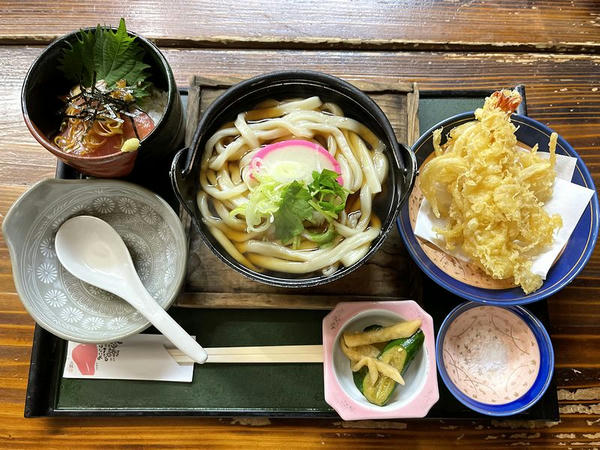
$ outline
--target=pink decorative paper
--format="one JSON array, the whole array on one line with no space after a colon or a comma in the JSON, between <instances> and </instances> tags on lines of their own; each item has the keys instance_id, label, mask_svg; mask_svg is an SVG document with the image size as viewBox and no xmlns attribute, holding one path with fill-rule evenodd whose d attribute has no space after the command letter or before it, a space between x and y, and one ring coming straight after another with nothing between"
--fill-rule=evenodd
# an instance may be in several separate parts
<instances>
[{"instance_id":1,"label":"pink decorative paper","mask_svg":"<svg viewBox=\"0 0 600 450\"><path fill-rule=\"evenodd\" d=\"M192 382L194 367L194 363L177 363L167 350L173 347L169 340L162 335L138 334L119 341L99 344L83 344L70 341L68 343L63 374L64 378L113 379L146 380L184 382Z\"/></svg>"},{"instance_id":2,"label":"pink decorative paper","mask_svg":"<svg viewBox=\"0 0 600 450\"><path fill-rule=\"evenodd\" d=\"M98 354L98 349L96 344L78 344L73 349L72 354L72 358L76 365L79 371L83 375L95 375L96 361Z\"/></svg>"}]
</instances>

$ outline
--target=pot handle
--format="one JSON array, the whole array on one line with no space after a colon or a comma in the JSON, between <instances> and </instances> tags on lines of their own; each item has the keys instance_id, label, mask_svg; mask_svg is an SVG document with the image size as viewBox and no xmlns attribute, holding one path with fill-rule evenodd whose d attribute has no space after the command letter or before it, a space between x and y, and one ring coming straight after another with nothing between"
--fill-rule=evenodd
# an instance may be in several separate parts
<instances>
[{"instance_id":1,"label":"pot handle","mask_svg":"<svg viewBox=\"0 0 600 450\"><path fill-rule=\"evenodd\" d=\"M403 144L398 142L398 144L403 162L404 169L402 174L405 182L398 186L403 189L399 194L400 196L400 205L404 204L411 192L418 172L418 169L416 157L413 151L408 147Z\"/></svg>"},{"instance_id":2,"label":"pot handle","mask_svg":"<svg viewBox=\"0 0 600 450\"><path fill-rule=\"evenodd\" d=\"M189 215L193 218L195 217L195 209L194 205L196 195L194 182L189 178L188 159L189 148L185 147L177 152L173 160L170 171L170 177L173 190L178 200Z\"/></svg>"}]
</instances>

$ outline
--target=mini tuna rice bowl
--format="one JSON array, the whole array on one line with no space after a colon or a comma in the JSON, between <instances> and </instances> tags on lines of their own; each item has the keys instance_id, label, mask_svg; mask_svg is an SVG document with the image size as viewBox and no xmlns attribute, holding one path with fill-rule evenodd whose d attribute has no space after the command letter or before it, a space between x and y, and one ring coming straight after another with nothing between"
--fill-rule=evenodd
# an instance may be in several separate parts
<instances>
[{"instance_id":1,"label":"mini tuna rice bowl","mask_svg":"<svg viewBox=\"0 0 600 450\"><path fill-rule=\"evenodd\" d=\"M437 338L436 351L438 370L449 391L464 405L483 414L498 416L512 415L525 410L537 402L549 385L553 372L554 356L550 337L540 322L523 307L509 307L485 306L474 303L464 303L453 310L444 321Z\"/></svg>"},{"instance_id":2,"label":"mini tuna rice bowl","mask_svg":"<svg viewBox=\"0 0 600 450\"><path fill-rule=\"evenodd\" d=\"M23 85L22 106L25 122L34 137L47 149L63 161L85 174L100 177L121 177L129 174L135 166L154 164L164 159L181 146L184 131L182 105L170 67L156 46L143 38L127 31L122 18L118 28L102 27L83 29L60 38L49 46L30 68Z\"/></svg>"}]
</instances>

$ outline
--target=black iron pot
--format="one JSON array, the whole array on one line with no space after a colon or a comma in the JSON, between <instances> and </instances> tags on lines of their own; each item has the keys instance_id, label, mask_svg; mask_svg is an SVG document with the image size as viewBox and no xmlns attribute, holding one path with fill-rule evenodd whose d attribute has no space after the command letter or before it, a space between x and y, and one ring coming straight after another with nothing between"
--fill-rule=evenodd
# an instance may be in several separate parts
<instances>
[{"instance_id":1,"label":"black iron pot","mask_svg":"<svg viewBox=\"0 0 600 450\"><path fill-rule=\"evenodd\" d=\"M171 179L174 190L183 207L187 210L206 245L225 263L250 279L275 286L300 288L320 285L334 281L357 269L377 251L394 225L397 214L411 191L417 170L414 154L405 146L397 142L392 126L382 111L371 98L354 86L338 78L322 73L310 71L281 71L258 76L235 85L222 94L203 114L190 147L182 150L175 156L171 169ZM207 139L224 123L235 120L237 113L251 109L260 102L269 98L278 99L316 96L325 102L334 102L342 108L346 116L356 119L372 130L385 144L390 170L382 192L375 197L373 207L374 211L382 221L382 232L373 242L367 254L355 264L340 269L330 276L315 273L303 275L269 272L258 273L249 269L232 258L213 237L203 222L196 201L196 195L199 188L199 175L201 156Z\"/></svg>"}]
</instances>

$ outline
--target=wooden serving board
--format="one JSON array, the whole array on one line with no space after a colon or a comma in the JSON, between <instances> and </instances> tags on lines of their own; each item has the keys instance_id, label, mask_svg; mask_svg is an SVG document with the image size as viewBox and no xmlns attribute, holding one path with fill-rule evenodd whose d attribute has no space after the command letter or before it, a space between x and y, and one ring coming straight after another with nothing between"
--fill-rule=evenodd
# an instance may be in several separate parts
<instances>
[{"instance_id":1,"label":"wooden serving board","mask_svg":"<svg viewBox=\"0 0 600 450\"><path fill-rule=\"evenodd\" d=\"M176 306L208 308L228 308L331 309L340 301L356 301L407 298L420 299L421 275L404 248L400 235L395 229L391 231L381 248L369 261L346 277L327 285L304 289L291 289L271 287L246 278L220 261L202 241L198 232L184 211L182 219L189 237L188 267L184 291L177 300ZM357 87L366 92L382 109L392 124L398 141L406 145L412 144L419 137L418 109L419 95L416 83L354 83ZM186 130L186 145L190 144L201 115L211 103L231 85L242 79L213 80L202 77L193 77L188 95Z\"/></svg>"}]
</instances>

